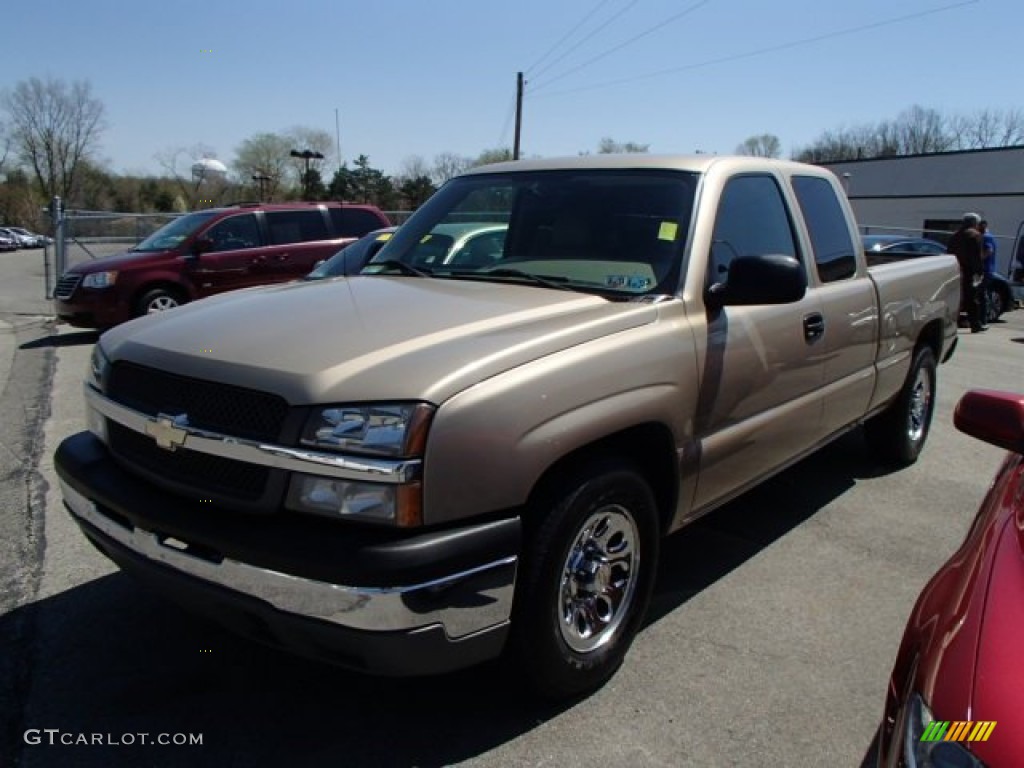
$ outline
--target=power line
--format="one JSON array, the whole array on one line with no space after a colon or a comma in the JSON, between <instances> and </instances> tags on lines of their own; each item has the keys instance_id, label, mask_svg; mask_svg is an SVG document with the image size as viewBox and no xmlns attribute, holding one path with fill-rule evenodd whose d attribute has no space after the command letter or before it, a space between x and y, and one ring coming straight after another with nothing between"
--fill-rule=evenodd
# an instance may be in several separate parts
<instances>
[{"instance_id":1,"label":"power line","mask_svg":"<svg viewBox=\"0 0 1024 768\"><path fill-rule=\"evenodd\" d=\"M540 97L551 97L604 88L676 73L744 59L801 46L916 19L977 3L982 0L966 0L937 8L823 34L739 54L732 55L616 80L560 91L543 93ZM528 94L533 95L533 90Z\"/></svg>"},{"instance_id":2,"label":"power line","mask_svg":"<svg viewBox=\"0 0 1024 768\"><path fill-rule=\"evenodd\" d=\"M526 69L524 74L529 75L534 68L538 66L549 56L563 43L570 38L604 6L609 0L601 0L596 7L590 11L574 26L536 61Z\"/></svg>"},{"instance_id":3,"label":"power line","mask_svg":"<svg viewBox=\"0 0 1024 768\"><path fill-rule=\"evenodd\" d=\"M598 55L547 80L533 86L532 90L535 92L610 55L635 42L663 28L673 22L691 13L712 0L700 0L689 7L659 22L653 26Z\"/></svg>"},{"instance_id":4,"label":"power line","mask_svg":"<svg viewBox=\"0 0 1024 768\"><path fill-rule=\"evenodd\" d=\"M554 60L533 75L534 77L538 77L548 70L604 29L614 21L623 15L639 2L639 0L633 0L628 5L612 16Z\"/></svg>"}]
</instances>

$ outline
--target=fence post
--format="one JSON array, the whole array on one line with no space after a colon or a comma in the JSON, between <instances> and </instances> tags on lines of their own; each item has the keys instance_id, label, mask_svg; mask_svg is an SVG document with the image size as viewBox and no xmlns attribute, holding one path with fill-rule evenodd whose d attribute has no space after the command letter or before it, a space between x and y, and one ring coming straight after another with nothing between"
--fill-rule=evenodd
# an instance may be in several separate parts
<instances>
[{"instance_id":1,"label":"fence post","mask_svg":"<svg viewBox=\"0 0 1024 768\"><path fill-rule=\"evenodd\" d=\"M54 225L55 274L56 274L58 281L67 269L66 257L65 226L64 209L62 202L59 196L54 196L51 201L51 215Z\"/></svg>"}]
</instances>

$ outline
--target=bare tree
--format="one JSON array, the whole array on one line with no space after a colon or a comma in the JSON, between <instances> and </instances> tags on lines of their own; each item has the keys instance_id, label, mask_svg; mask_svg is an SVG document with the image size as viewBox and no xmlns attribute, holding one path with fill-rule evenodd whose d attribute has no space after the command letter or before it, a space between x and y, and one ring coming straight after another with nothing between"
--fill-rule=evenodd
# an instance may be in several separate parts
<instances>
[{"instance_id":1,"label":"bare tree","mask_svg":"<svg viewBox=\"0 0 1024 768\"><path fill-rule=\"evenodd\" d=\"M282 185L297 182L299 178L289 153L294 147L291 139L280 134L270 133L258 133L242 142L235 150L235 157L231 165L239 180L244 186L257 186L265 198L272 201L278 194Z\"/></svg>"},{"instance_id":2,"label":"bare tree","mask_svg":"<svg viewBox=\"0 0 1024 768\"><path fill-rule=\"evenodd\" d=\"M781 143L778 137L772 134L764 133L765 134L755 135L747 138L744 142L737 146L736 151L737 154L757 157L776 158L781 157Z\"/></svg>"},{"instance_id":3,"label":"bare tree","mask_svg":"<svg viewBox=\"0 0 1024 768\"><path fill-rule=\"evenodd\" d=\"M59 195L68 200L75 192L76 173L82 160L87 160L96 148L105 125L103 120L104 104L92 95L88 81L75 81L69 86L64 80L31 78L17 84L11 92L4 94L2 103L9 116L9 130L13 148L20 161L31 168L44 198Z\"/></svg>"},{"instance_id":4,"label":"bare tree","mask_svg":"<svg viewBox=\"0 0 1024 768\"><path fill-rule=\"evenodd\" d=\"M190 147L172 147L155 154L154 158L164 170L167 177L173 180L179 192L179 196L186 209L194 209L198 207L207 207L221 202L230 185L225 178L203 176L198 179L193 178L193 166L205 159L216 159L216 152L208 145L198 143Z\"/></svg>"},{"instance_id":5,"label":"bare tree","mask_svg":"<svg viewBox=\"0 0 1024 768\"><path fill-rule=\"evenodd\" d=\"M284 132L284 136L293 144L289 149L301 152L307 150L320 154L323 158L312 158L308 160L308 167L310 171L316 171L322 178L325 167L332 167L335 163L335 139L326 131L308 126L296 125ZM292 163L296 171L296 175L301 179L307 168L305 159L292 158Z\"/></svg>"},{"instance_id":6,"label":"bare tree","mask_svg":"<svg viewBox=\"0 0 1024 768\"><path fill-rule=\"evenodd\" d=\"M435 184L440 185L467 169L472 163L472 159L450 152L443 152L434 156L433 167L432 171L430 175Z\"/></svg>"},{"instance_id":7,"label":"bare tree","mask_svg":"<svg viewBox=\"0 0 1024 768\"><path fill-rule=\"evenodd\" d=\"M952 142L945 128L945 120L937 110L925 108L918 105L914 105L900 114L896 121L896 132L900 141L900 154L919 154L946 151L951 147Z\"/></svg>"},{"instance_id":8,"label":"bare tree","mask_svg":"<svg viewBox=\"0 0 1024 768\"><path fill-rule=\"evenodd\" d=\"M471 163L473 167L495 163L511 161L513 158L513 153L511 148L503 147L505 148L495 148L482 151Z\"/></svg>"},{"instance_id":9,"label":"bare tree","mask_svg":"<svg viewBox=\"0 0 1024 768\"><path fill-rule=\"evenodd\" d=\"M0 123L0 174L5 173L8 159L12 144L12 139L6 125Z\"/></svg>"},{"instance_id":10,"label":"bare tree","mask_svg":"<svg viewBox=\"0 0 1024 768\"><path fill-rule=\"evenodd\" d=\"M615 141L612 138L606 137L600 140L598 147L598 154L605 154L638 153L647 153L649 149L650 144L641 144L633 142L624 142L620 143Z\"/></svg>"},{"instance_id":11,"label":"bare tree","mask_svg":"<svg viewBox=\"0 0 1024 768\"><path fill-rule=\"evenodd\" d=\"M400 180L416 179L423 177L430 177L432 170L427 161L421 155L411 155L404 158L396 178Z\"/></svg>"}]
</instances>

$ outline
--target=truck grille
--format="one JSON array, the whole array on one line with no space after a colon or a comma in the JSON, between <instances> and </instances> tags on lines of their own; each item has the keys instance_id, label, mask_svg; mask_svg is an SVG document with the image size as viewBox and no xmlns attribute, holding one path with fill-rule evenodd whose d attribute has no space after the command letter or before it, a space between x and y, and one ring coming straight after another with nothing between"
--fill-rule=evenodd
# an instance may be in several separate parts
<instances>
[{"instance_id":1,"label":"truck grille","mask_svg":"<svg viewBox=\"0 0 1024 768\"><path fill-rule=\"evenodd\" d=\"M286 401L277 395L225 384L195 379L125 362L115 362L109 378L107 395L116 402L151 416L162 414L177 415L186 414L189 426L231 436L256 440L275 441L279 439L289 409ZM157 447L158 453L165 458L171 454Z\"/></svg>"},{"instance_id":2,"label":"truck grille","mask_svg":"<svg viewBox=\"0 0 1024 768\"><path fill-rule=\"evenodd\" d=\"M199 498L224 495L244 501L255 501L261 498L266 488L270 470L265 467L183 449L168 451L157 446L154 440L112 421L108 425L108 438L110 451L124 464L156 474L164 481L180 484L193 490Z\"/></svg>"},{"instance_id":3,"label":"truck grille","mask_svg":"<svg viewBox=\"0 0 1024 768\"><path fill-rule=\"evenodd\" d=\"M80 274L66 273L58 281L54 291L55 297L62 300L66 300L70 298L79 284L82 278Z\"/></svg>"}]
</instances>

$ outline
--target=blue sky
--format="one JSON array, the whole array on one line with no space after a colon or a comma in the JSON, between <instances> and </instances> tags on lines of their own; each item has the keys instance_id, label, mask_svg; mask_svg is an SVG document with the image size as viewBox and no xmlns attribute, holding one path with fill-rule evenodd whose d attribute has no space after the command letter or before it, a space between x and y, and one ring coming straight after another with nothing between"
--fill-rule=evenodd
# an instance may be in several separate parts
<instances>
[{"instance_id":1,"label":"blue sky","mask_svg":"<svg viewBox=\"0 0 1024 768\"><path fill-rule=\"evenodd\" d=\"M551 156L594 151L602 137L648 144L652 152L732 152L747 136L768 132L780 137L786 155L828 130L891 118L914 103L949 113L1022 108L1024 4L1017 0L620 0L406 0L402 1L134 0L45 1L7 4L0 61L0 91L32 76L88 81L107 109L100 156L116 172L160 172L154 155L177 146L208 145L227 163L242 139L303 124L335 134L335 109L340 117L341 152L345 161L366 153L374 167L395 174L409 155L431 159L441 151L473 156L485 149L511 144L516 71L527 71L522 144L524 154Z\"/></svg>"}]
</instances>

